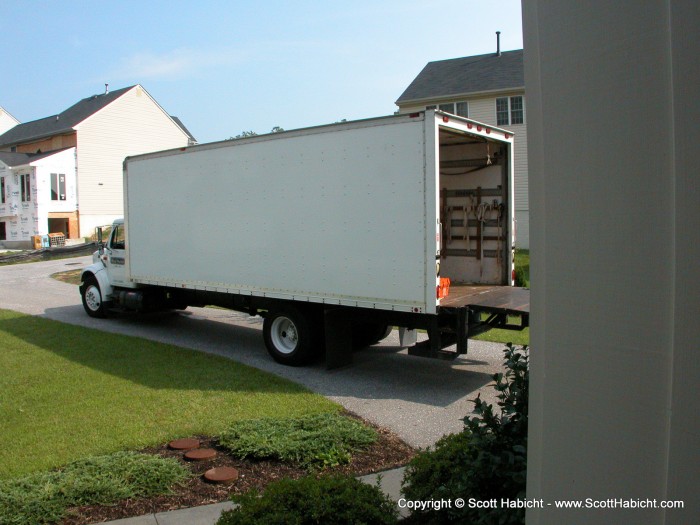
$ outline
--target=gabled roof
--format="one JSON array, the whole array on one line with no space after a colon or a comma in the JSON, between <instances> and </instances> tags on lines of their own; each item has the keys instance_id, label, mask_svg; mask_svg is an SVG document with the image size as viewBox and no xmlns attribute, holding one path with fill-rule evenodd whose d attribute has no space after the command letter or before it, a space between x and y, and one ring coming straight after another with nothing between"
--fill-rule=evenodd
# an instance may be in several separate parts
<instances>
[{"instance_id":1,"label":"gabled roof","mask_svg":"<svg viewBox=\"0 0 700 525\"><path fill-rule=\"evenodd\" d=\"M193 143L197 143L197 140L195 138L186 127L178 117L170 115L170 117L182 130L188 137L191 142Z\"/></svg>"},{"instance_id":2,"label":"gabled roof","mask_svg":"<svg viewBox=\"0 0 700 525\"><path fill-rule=\"evenodd\" d=\"M17 119L5 109L1 106L0 107L0 115L4 114L17 123L19 123L19 120Z\"/></svg>"},{"instance_id":3,"label":"gabled roof","mask_svg":"<svg viewBox=\"0 0 700 525\"><path fill-rule=\"evenodd\" d=\"M0 136L0 147L31 141L73 131L75 126L111 103L136 86L131 86L104 94L90 96L80 101L57 115L17 125Z\"/></svg>"},{"instance_id":4,"label":"gabled roof","mask_svg":"<svg viewBox=\"0 0 700 525\"><path fill-rule=\"evenodd\" d=\"M482 55L430 62L424 68L395 103L399 105L411 101L442 98L476 93L523 88L525 84L524 79L523 50L515 50L501 53L500 55L494 53Z\"/></svg>"},{"instance_id":5,"label":"gabled roof","mask_svg":"<svg viewBox=\"0 0 700 525\"><path fill-rule=\"evenodd\" d=\"M26 165L38 160L39 160L56 154L71 148L62 148L62 149L41 153L34 153L0 152L0 161L7 165L9 167L16 167Z\"/></svg>"}]
</instances>

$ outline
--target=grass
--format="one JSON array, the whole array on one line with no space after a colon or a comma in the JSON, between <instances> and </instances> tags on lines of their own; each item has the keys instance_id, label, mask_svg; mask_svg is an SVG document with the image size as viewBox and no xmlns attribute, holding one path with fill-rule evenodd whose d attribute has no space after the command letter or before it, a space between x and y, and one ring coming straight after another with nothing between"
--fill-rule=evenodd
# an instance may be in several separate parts
<instances>
[{"instance_id":1,"label":"grass","mask_svg":"<svg viewBox=\"0 0 700 525\"><path fill-rule=\"evenodd\" d=\"M530 287L530 257L529 250L517 249L515 255L515 265L516 269L520 272L524 281L524 286L528 288Z\"/></svg>"},{"instance_id":2,"label":"grass","mask_svg":"<svg viewBox=\"0 0 700 525\"><path fill-rule=\"evenodd\" d=\"M50 278L69 284L80 285L82 279L80 279L83 269L65 271L52 274Z\"/></svg>"},{"instance_id":3,"label":"grass","mask_svg":"<svg viewBox=\"0 0 700 525\"><path fill-rule=\"evenodd\" d=\"M239 458L256 460L273 459L300 465L309 468L319 468L335 466L349 462L352 452L365 448L375 442L378 437L377 432L357 421L341 415L325 413L293 418L258 419L238 422L220 436L220 443Z\"/></svg>"},{"instance_id":4,"label":"grass","mask_svg":"<svg viewBox=\"0 0 700 525\"><path fill-rule=\"evenodd\" d=\"M189 475L189 471L176 460L163 458L158 456L128 452L120 452L115 454L88 458L71 463L60 470L30 474L23 477L0 481L0 523L10 525L56 523L64 517L68 507L93 504L108 505L124 499L139 497L148 497L170 493L173 486L184 481Z\"/></svg>"},{"instance_id":5,"label":"grass","mask_svg":"<svg viewBox=\"0 0 700 525\"><path fill-rule=\"evenodd\" d=\"M506 344L511 342L515 345L522 346L529 345L530 338L529 335L529 326L520 331L497 329L491 329L475 337L476 340L488 341ZM529 250L516 250L515 259L515 265L521 276L524 281L524 286L530 288L530 261ZM508 322L520 322L515 320Z\"/></svg>"},{"instance_id":6,"label":"grass","mask_svg":"<svg viewBox=\"0 0 700 525\"><path fill-rule=\"evenodd\" d=\"M0 309L0 393L0 443L0 480L57 467L85 457L156 445L175 438L200 434L218 435L237 420L281 416L292 417L340 410L338 405L291 382L226 359L155 342L83 328Z\"/></svg>"}]
</instances>

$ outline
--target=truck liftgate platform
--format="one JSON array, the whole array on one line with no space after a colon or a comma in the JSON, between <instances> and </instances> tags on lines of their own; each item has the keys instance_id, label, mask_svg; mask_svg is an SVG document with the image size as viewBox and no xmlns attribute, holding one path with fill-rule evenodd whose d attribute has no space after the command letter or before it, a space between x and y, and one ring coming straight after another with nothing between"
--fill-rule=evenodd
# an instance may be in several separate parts
<instances>
[{"instance_id":1,"label":"truck liftgate platform","mask_svg":"<svg viewBox=\"0 0 700 525\"><path fill-rule=\"evenodd\" d=\"M410 329L400 328L401 346L408 346L408 355L415 356L450 360L467 353L468 339L493 328L520 331L529 326L530 292L528 288L505 286L473 285L452 285L448 296L441 300L440 308L438 314L433 316L414 316L408 313L395 312L393 316L388 316L395 325L408 327ZM326 339L326 368L332 369L352 363L352 351L350 347L351 327L343 308L328 308L325 313ZM428 334L428 340L416 343L416 330L425 330Z\"/></svg>"},{"instance_id":2,"label":"truck liftgate platform","mask_svg":"<svg viewBox=\"0 0 700 525\"><path fill-rule=\"evenodd\" d=\"M449 295L441 301L440 312L428 330L429 339L409 348L409 355L450 359L467 353L468 338L473 337L492 328L496 328L519 331L529 326L529 311L530 289L506 286L462 285L451 286ZM439 319L453 316L457 316L456 330L446 329ZM456 344L456 351L444 349Z\"/></svg>"}]
</instances>

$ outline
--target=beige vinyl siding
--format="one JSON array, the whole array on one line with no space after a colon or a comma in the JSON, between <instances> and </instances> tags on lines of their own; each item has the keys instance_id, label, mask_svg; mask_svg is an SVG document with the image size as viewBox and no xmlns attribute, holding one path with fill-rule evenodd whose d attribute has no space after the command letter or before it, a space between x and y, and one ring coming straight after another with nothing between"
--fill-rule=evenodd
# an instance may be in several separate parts
<instances>
[{"instance_id":1,"label":"beige vinyl siding","mask_svg":"<svg viewBox=\"0 0 700 525\"><path fill-rule=\"evenodd\" d=\"M403 106L399 108L399 113L404 114L417 112L424 111L426 108L426 104L422 104L424 105L417 105Z\"/></svg>"},{"instance_id":2,"label":"beige vinyl siding","mask_svg":"<svg viewBox=\"0 0 700 525\"><path fill-rule=\"evenodd\" d=\"M178 147L187 146L188 138L185 134L141 86L136 86L115 101L76 126L78 133L78 187L80 207L81 235L90 235L95 225L102 224L123 215L123 197L122 168L125 157L143 153Z\"/></svg>"},{"instance_id":3,"label":"beige vinyl siding","mask_svg":"<svg viewBox=\"0 0 700 525\"><path fill-rule=\"evenodd\" d=\"M514 132L514 203L517 223L517 245L524 248L529 247L529 214L527 142L527 107L525 107L525 124L499 126ZM484 97L469 99L469 118L492 125L496 125L496 97L524 96L524 92L518 91Z\"/></svg>"}]
</instances>

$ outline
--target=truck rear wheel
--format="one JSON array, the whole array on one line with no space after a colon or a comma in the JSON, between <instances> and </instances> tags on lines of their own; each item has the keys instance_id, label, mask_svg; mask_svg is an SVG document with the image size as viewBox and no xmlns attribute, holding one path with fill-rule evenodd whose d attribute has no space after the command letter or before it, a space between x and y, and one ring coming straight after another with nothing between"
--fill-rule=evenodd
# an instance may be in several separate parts
<instances>
[{"instance_id":1,"label":"truck rear wheel","mask_svg":"<svg viewBox=\"0 0 700 525\"><path fill-rule=\"evenodd\" d=\"M362 349L375 344L386 338L390 334L393 327L387 325L387 324L376 322L360 322L353 324L352 330L352 343L353 349L357 350Z\"/></svg>"},{"instance_id":2,"label":"truck rear wheel","mask_svg":"<svg viewBox=\"0 0 700 525\"><path fill-rule=\"evenodd\" d=\"M106 317L106 311L101 291L97 280L94 276L90 275L85 277L85 279L81 287L81 295L84 308L87 314L92 317L98 318L102 318Z\"/></svg>"},{"instance_id":3,"label":"truck rear wheel","mask_svg":"<svg viewBox=\"0 0 700 525\"><path fill-rule=\"evenodd\" d=\"M265 318L263 329L264 340L269 354L279 363L292 366L299 366L307 363L314 357L313 339L308 317L296 308L292 306L287 306L278 310L270 311Z\"/></svg>"}]
</instances>

